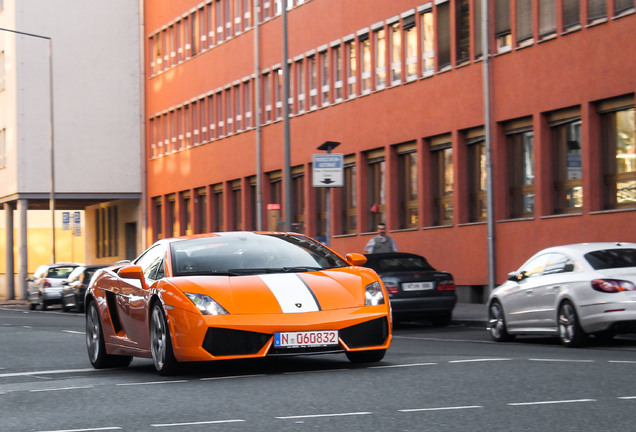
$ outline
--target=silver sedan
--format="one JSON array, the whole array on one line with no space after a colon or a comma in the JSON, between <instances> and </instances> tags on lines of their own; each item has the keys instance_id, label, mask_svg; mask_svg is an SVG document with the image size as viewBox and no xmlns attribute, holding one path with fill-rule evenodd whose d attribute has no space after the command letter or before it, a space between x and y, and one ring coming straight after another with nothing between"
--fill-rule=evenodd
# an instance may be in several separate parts
<instances>
[{"instance_id":1,"label":"silver sedan","mask_svg":"<svg viewBox=\"0 0 636 432\"><path fill-rule=\"evenodd\" d=\"M535 254L515 272L510 273L507 281L493 290L488 299L488 330L494 340L500 342L511 340L516 335L539 335L558 336L564 346L577 347L584 346L589 336L609 340L619 333L636 333L636 243L619 243L604 242L572 244L547 248Z\"/></svg>"}]
</instances>

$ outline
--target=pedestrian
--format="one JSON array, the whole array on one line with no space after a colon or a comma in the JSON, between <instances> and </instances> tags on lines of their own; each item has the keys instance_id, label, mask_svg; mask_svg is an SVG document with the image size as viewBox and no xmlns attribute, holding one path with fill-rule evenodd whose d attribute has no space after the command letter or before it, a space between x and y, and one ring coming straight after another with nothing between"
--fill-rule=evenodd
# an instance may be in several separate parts
<instances>
[{"instance_id":1,"label":"pedestrian","mask_svg":"<svg viewBox=\"0 0 636 432\"><path fill-rule=\"evenodd\" d=\"M397 252L397 247L396 243L392 237L386 235L386 227L385 223L380 222L377 227L377 235L369 240L367 244L364 249L365 253Z\"/></svg>"}]
</instances>

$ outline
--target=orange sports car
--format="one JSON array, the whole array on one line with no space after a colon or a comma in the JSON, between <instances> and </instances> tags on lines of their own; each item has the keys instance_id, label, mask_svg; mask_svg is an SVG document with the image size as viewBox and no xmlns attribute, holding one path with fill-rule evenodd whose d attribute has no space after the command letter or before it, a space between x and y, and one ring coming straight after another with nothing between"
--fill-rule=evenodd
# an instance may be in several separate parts
<instances>
[{"instance_id":1,"label":"orange sports car","mask_svg":"<svg viewBox=\"0 0 636 432\"><path fill-rule=\"evenodd\" d=\"M128 366L133 357L152 358L159 374L173 374L181 362L250 358L292 354L297 355L344 352L351 362L379 362L391 344L391 316L387 293L378 275L372 270L361 266L367 260L363 255L352 253L344 258L308 236L292 233L256 232L231 232L159 240L131 263L121 263L99 270L92 280L85 297L87 351L94 368Z\"/></svg>"}]
</instances>

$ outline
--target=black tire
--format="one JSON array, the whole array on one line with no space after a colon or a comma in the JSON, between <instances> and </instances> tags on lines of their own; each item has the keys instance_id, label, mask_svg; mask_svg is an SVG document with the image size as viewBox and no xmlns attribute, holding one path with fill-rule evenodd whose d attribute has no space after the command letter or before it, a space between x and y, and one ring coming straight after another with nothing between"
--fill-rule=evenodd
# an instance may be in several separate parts
<instances>
[{"instance_id":1,"label":"black tire","mask_svg":"<svg viewBox=\"0 0 636 432\"><path fill-rule=\"evenodd\" d=\"M37 304L35 303L30 303L29 306L29 310L33 311L34 310L36 309Z\"/></svg>"},{"instance_id":2,"label":"black tire","mask_svg":"<svg viewBox=\"0 0 636 432\"><path fill-rule=\"evenodd\" d=\"M580 326L579 320L574 306L571 302L566 300L560 306L558 311L557 320L560 341L564 346L571 347L581 347L585 345L587 341L587 336Z\"/></svg>"},{"instance_id":3,"label":"black tire","mask_svg":"<svg viewBox=\"0 0 636 432\"><path fill-rule=\"evenodd\" d=\"M61 308L63 312L68 312L70 310L68 306L67 306L65 302L64 297L62 297Z\"/></svg>"},{"instance_id":4,"label":"black tire","mask_svg":"<svg viewBox=\"0 0 636 432\"><path fill-rule=\"evenodd\" d=\"M41 311L46 311L47 309L47 304L45 300L41 297L40 300L39 306Z\"/></svg>"},{"instance_id":5,"label":"black tire","mask_svg":"<svg viewBox=\"0 0 636 432\"><path fill-rule=\"evenodd\" d=\"M152 308L150 324L150 339L152 356L155 368L160 375L165 376L174 374L178 367L178 363L174 355L169 328L160 302L155 302Z\"/></svg>"},{"instance_id":6,"label":"black tire","mask_svg":"<svg viewBox=\"0 0 636 432\"><path fill-rule=\"evenodd\" d=\"M438 327L443 327L449 325L452 319L452 312L448 312L442 315L431 317L430 320L433 326Z\"/></svg>"},{"instance_id":7,"label":"black tire","mask_svg":"<svg viewBox=\"0 0 636 432\"><path fill-rule=\"evenodd\" d=\"M359 351L349 351L345 353L349 361L353 363L371 363L380 362L384 357L386 353L386 349L379 349L381 350Z\"/></svg>"},{"instance_id":8,"label":"black tire","mask_svg":"<svg viewBox=\"0 0 636 432\"><path fill-rule=\"evenodd\" d=\"M488 330L492 339L497 342L505 342L513 340L514 336L509 334L507 330L505 319L504 311L499 301L495 300L490 305L488 311Z\"/></svg>"},{"instance_id":9,"label":"black tire","mask_svg":"<svg viewBox=\"0 0 636 432\"><path fill-rule=\"evenodd\" d=\"M132 357L126 356L111 355L106 353L102 328L98 311L94 302L89 302L88 311L86 315L86 342L89 359L93 367L97 369L120 367L127 367L132 360Z\"/></svg>"}]
</instances>

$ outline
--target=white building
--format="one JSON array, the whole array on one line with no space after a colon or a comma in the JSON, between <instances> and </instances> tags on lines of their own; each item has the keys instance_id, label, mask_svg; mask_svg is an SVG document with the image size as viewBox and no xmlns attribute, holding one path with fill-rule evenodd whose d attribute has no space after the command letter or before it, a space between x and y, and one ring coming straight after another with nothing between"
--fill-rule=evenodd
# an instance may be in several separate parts
<instances>
[{"instance_id":1,"label":"white building","mask_svg":"<svg viewBox=\"0 0 636 432\"><path fill-rule=\"evenodd\" d=\"M20 297L24 294L29 250L34 246L27 244L27 210L46 209L86 211L86 263L108 263L135 255L142 242L142 229L137 227L142 193L141 120L143 97L141 92L140 19L139 2L127 0L0 0L0 146L0 201L6 217L6 280L4 288L7 298ZM19 289L15 287L13 268L18 268ZM49 243L57 245L53 230ZM49 245L52 260L56 250Z\"/></svg>"}]
</instances>

